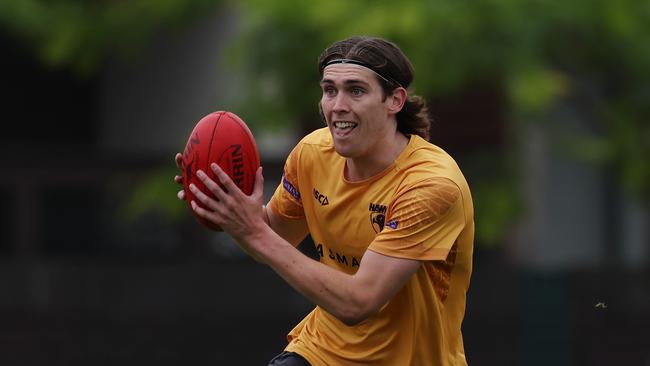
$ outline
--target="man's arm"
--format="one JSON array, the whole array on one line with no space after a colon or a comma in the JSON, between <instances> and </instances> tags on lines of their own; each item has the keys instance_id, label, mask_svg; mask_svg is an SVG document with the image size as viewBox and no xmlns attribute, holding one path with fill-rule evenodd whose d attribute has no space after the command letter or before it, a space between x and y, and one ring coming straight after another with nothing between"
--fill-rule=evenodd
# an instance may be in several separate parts
<instances>
[{"instance_id":1,"label":"man's arm","mask_svg":"<svg viewBox=\"0 0 650 366\"><path fill-rule=\"evenodd\" d=\"M359 269L354 275L347 274L310 259L273 233L263 232L256 237L248 239L249 243L267 264L296 290L347 325L354 325L366 319L375 313L392 297L401 289L408 280L419 268L421 263L415 260L403 259L387 256L368 250L363 255Z\"/></svg>"},{"instance_id":2,"label":"man's arm","mask_svg":"<svg viewBox=\"0 0 650 366\"><path fill-rule=\"evenodd\" d=\"M198 215L217 224L232 236L245 250L269 265L277 273L299 292L346 324L351 325L359 323L373 314L397 292L420 267L419 261L386 256L367 250L355 275L346 274L306 257L271 227L262 216L269 212L261 208L263 179L261 169L257 172L254 192L249 196L243 194L223 171L215 163L211 167L220 181L226 187L227 193L203 173L198 173L199 178L215 196L217 200L212 199L193 186L191 188L196 197L209 209L204 209L192 202L192 207ZM288 237L296 239L301 231L289 231ZM268 222L272 224L274 214L270 214ZM288 227L282 225L280 231Z\"/></svg>"},{"instance_id":3,"label":"man's arm","mask_svg":"<svg viewBox=\"0 0 650 366\"><path fill-rule=\"evenodd\" d=\"M295 247L299 245L304 240L308 233L308 227L305 218L299 219L286 219L274 213L272 209L267 204L264 208L264 220L271 228L276 233L285 240L290 243Z\"/></svg>"},{"instance_id":4,"label":"man's arm","mask_svg":"<svg viewBox=\"0 0 650 366\"><path fill-rule=\"evenodd\" d=\"M295 247L297 247L304 239L308 233L308 227L304 218L291 220L283 218L272 211L268 205L264 205L262 218L265 224L269 226L275 233ZM244 251L259 263L266 264L265 260L256 253L251 251L245 247L241 247Z\"/></svg>"}]
</instances>

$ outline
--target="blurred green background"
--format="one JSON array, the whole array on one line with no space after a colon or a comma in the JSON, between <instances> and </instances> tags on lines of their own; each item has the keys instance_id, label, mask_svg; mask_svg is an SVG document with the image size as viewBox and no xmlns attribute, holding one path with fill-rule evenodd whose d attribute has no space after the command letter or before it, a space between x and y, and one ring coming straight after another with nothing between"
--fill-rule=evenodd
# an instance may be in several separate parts
<instances>
[{"instance_id":1,"label":"blurred green background","mask_svg":"<svg viewBox=\"0 0 650 366\"><path fill-rule=\"evenodd\" d=\"M173 154L181 149L195 122L213 110L232 110L248 122L259 143L269 196L278 182L285 156L302 135L320 126L317 57L332 42L356 34L383 36L399 44L415 65L416 77L411 91L427 98L433 116L432 141L453 154L466 174L475 199L477 232L475 268L464 329L469 364L573 365L650 364L650 342L644 331L650 327L650 208L650 2L641 0L556 2L500 0L470 1L245 1L163 0L96 2L23 0L14 2L0 0L0 30L4 163L10 173L0 184L3 199L0 298L0 362L14 365L159 362L166 364L197 362L263 364L284 346L284 334L312 307L268 270L246 258L226 236L205 231L175 197Z\"/></svg>"}]
</instances>

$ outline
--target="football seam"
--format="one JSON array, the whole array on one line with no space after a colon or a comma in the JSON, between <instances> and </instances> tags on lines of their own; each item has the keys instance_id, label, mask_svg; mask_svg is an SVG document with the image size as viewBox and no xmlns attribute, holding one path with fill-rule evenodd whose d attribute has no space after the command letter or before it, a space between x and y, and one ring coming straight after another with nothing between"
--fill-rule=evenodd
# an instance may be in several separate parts
<instances>
[{"instance_id":1,"label":"football seam","mask_svg":"<svg viewBox=\"0 0 650 366\"><path fill-rule=\"evenodd\" d=\"M206 168L205 166L206 172L205 172L208 176L212 175L214 178L214 174L209 174L211 170L211 168L209 165L209 160L211 155L211 151L212 145L215 140L215 134L217 130L217 127L220 121L220 120L225 113L221 112L217 112L219 115L214 125L212 130L210 142L208 147L208 151L206 159Z\"/></svg>"}]
</instances>

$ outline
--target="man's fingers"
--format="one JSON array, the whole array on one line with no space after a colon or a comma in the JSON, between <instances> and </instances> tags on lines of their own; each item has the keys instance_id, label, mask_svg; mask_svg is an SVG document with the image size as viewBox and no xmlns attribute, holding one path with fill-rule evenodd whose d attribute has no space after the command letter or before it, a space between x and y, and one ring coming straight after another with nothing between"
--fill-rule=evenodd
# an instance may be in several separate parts
<instances>
[{"instance_id":1,"label":"man's fingers","mask_svg":"<svg viewBox=\"0 0 650 366\"><path fill-rule=\"evenodd\" d=\"M190 184L190 189L196 198L206 207L214 211L215 211L219 208L215 200L209 197L195 186L194 184Z\"/></svg>"},{"instance_id":2,"label":"man's fingers","mask_svg":"<svg viewBox=\"0 0 650 366\"><path fill-rule=\"evenodd\" d=\"M218 201L223 201L227 198L227 194L222 187L218 185L215 181L208 177L206 173L199 169L196 174L208 190L212 192Z\"/></svg>"},{"instance_id":3,"label":"man's fingers","mask_svg":"<svg viewBox=\"0 0 650 366\"><path fill-rule=\"evenodd\" d=\"M182 159L182 155L178 152L175 156L175 161L178 168L181 169ZM177 192L177 196L179 200L185 200L186 198L186 194L184 190L182 190ZM182 185L183 185L183 177L180 175L176 175L174 178L175 183Z\"/></svg>"},{"instance_id":4,"label":"man's fingers","mask_svg":"<svg viewBox=\"0 0 650 366\"><path fill-rule=\"evenodd\" d=\"M220 224L216 221L218 220L218 216L213 212L200 207L193 199L190 203L193 210L197 215L218 225Z\"/></svg>"},{"instance_id":5,"label":"man's fingers","mask_svg":"<svg viewBox=\"0 0 650 366\"><path fill-rule=\"evenodd\" d=\"M256 172L256 176L252 195L256 197L257 198L263 197L264 178L263 177L263 169L260 165L258 168Z\"/></svg>"},{"instance_id":6,"label":"man's fingers","mask_svg":"<svg viewBox=\"0 0 650 366\"><path fill-rule=\"evenodd\" d=\"M179 153L178 152L175 156L175 161L178 168L181 169L182 167L182 159L183 159L181 154Z\"/></svg>"},{"instance_id":7,"label":"man's fingers","mask_svg":"<svg viewBox=\"0 0 650 366\"><path fill-rule=\"evenodd\" d=\"M221 168L218 164L212 163L210 166L219 181L224 187L227 192L232 193L241 192L241 190L232 180Z\"/></svg>"}]
</instances>

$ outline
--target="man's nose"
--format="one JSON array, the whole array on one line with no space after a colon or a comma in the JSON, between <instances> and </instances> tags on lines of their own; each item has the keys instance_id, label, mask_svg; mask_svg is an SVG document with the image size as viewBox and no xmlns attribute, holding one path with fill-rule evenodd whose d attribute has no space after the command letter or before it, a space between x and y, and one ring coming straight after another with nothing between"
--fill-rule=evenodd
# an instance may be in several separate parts
<instances>
[{"instance_id":1,"label":"man's nose","mask_svg":"<svg viewBox=\"0 0 650 366\"><path fill-rule=\"evenodd\" d=\"M339 93L336 97L333 108L334 113L335 112L346 112L349 110L349 106L348 101L344 93Z\"/></svg>"}]
</instances>

